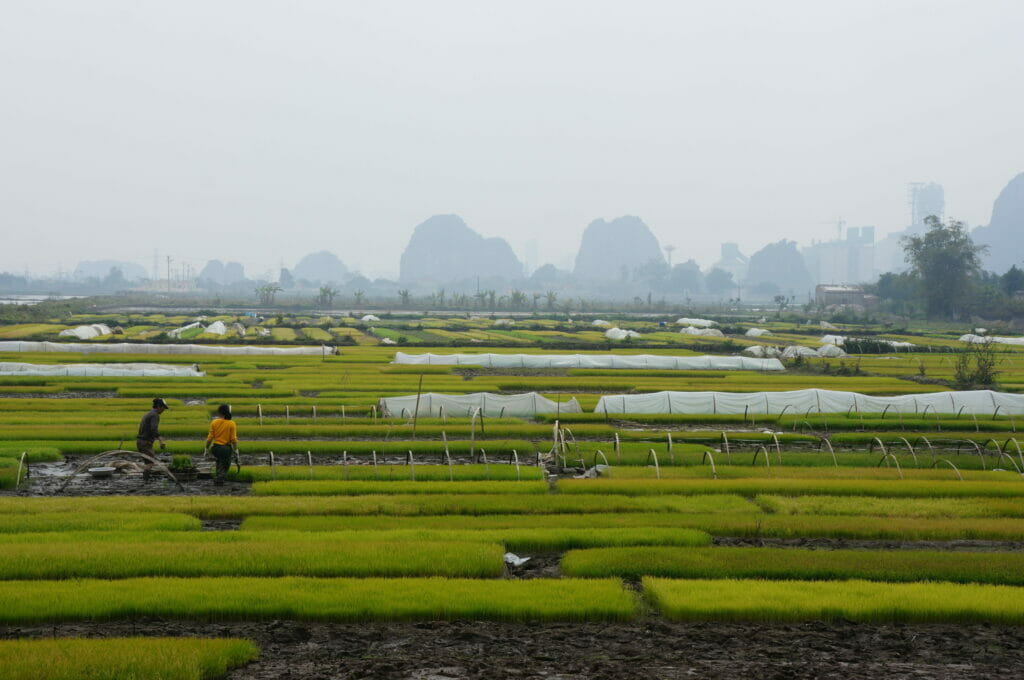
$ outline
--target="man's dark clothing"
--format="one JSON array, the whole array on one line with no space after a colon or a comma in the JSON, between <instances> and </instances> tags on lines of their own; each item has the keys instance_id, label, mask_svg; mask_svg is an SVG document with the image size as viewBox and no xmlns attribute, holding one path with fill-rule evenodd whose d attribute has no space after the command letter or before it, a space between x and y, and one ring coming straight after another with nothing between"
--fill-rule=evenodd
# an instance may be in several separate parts
<instances>
[{"instance_id":1,"label":"man's dark clothing","mask_svg":"<svg viewBox=\"0 0 1024 680\"><path fill-rule=\"evenodd\" d=\"M153 443L160 437L159 430L160 414L156 409L152 409L144 415L140 423L137 438L137 448L140 453L153 455Z\"/></svg>"}]
</instances>

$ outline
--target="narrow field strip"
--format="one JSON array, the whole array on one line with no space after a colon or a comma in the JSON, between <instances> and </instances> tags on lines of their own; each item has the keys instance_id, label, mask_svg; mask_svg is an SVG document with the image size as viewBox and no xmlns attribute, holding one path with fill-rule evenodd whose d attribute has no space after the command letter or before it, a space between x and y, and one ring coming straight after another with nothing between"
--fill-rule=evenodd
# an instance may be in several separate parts
<instances>
[{"instance_id":1,"label":"narrow field strip","mask_svg":"<svg viewBox=\"0 0 1024 680\"><path fill-rule=\"evenodd\" d=\"M484 481L312 481L279 481L257 482L252 485L251 493L255 496L349 496L391 494L489 494L509 495L548 494L549 487L546 481L534 481L526 482L504 481L490 482Z\"/></svg>"},{"instance_id":2,"label":"narrow field strip","mask_svg":"<svg viewBox=\"0 0 1024 680\"><path fill-rule=\"evenodd\" d=\"M886 583L857 580L835 582L708 579L681 580L645 577L642 582L646 596L662 614L672 619L694 621L749 621L782 622L844 619L857 622L886 623L983 623L1024 625L1024 587L942 583Z\"/></svg>"},{"instance_id":3,"label":"narrow field strip","mask_svg":"<svg viewBox=\"0 0 1024 680\"><path fill-rule=\"evenodd\" d=\"M820 465L794 465L789 461L794 455L786 452L783 465L779 466L773 453L771 467L765 467L763 455L759 456L759 466L718 463L714 470L705 462L700 465L666 467L656 471L653 465L644 467L614 467L602 471L602 477L616 480L639 479L655 479L658 474L661 479L713 479L715 474L720 479L765 479L882 480L897 481L901 473L906 480L958 481L957 473L947 466L936 468L921 468L911 467L912 461L908 455L907 467L901 457L900 463L903 467L898 471L893 467L878 467L881 455L863 454L864 460L855 463L842 460L845 456L862 454L837 454L840 467L833 466L832 459L828 454L800 454L804 455L824 457ZM960 475L966 481L1021 481L1020 475L1013 471L966 469L968 464L978 467L978 456L947 456L957 467ZM717 463L721 455L715 453Z\"/></svg>"},{"instance_id":4,"label":"narrow field strip","mask_svg":"<svg viewBox=\"0 0 1024 680\"><path fill-rule=\"evenodd\" d=\"M57 581L0 581L0 622L8 624L108 620L158 617L192 620L249 620L286 619L347 622L432 620L575 621L619 621L633 618L636 607L635 597L616 579L496 580L425 578L365 579L265 578L143 578L112 581L92 579Z\"/></svg>"},{"instance_id":5,"label":"narrow field strip","mask_svg":"<svg viewBox=\"0 0 1024 680\"><path fill-rule=\"evenodd\" d=\"M562 558L562 571L568 576L590 578L615 576L638 578L645 576L684 578L757 578L781 580L832 580L855 579L900 582L923 581L942 581L1007 585L1024 585L1024 553L980 553L904 550L815 550L799 548L744 548L610 547L570 551Z\"/></svg>"},{"instance_id":6,"label":"narrow field strip","mask_svg":"<svg viewBox=\"0 0 1024 680\"><path fill-rule=\"evenodd\" d=\"M480 464L437 465L433 464L397 465L392 464L368 465L313 465L312 472L308 466L296 465L260 466L247 466L237 472L233 470L228 476L233 479L250 482L281 480L297 480L408 481L447 481L452 477L457 481L510 481L519 479L523 481L544 479L545 472L542 468L530 465L515 466L501 462L488 465Z\"/></svg>"},{"instance_id":7,"label":"narrow field strip","mask_svg":"<svg viewBox=\"0 0 1024 680\"><path fill-rule=\"evenodd\" d=\"M204 519L238 519L258 515L385 515L404 516L427 515L554 514L657 512L698 513L721 512L760 512L759 508L747 499L729 494L650 497L634 497L611 495L482 495L471 494L451 495L422 494L418 495L318 496L235 496L231 497L133 496L46 498L0 498L0 514L20 513L106 511L111 512L182 512Z\"/></svg>"},{"instance_id":8,"label":"narrow field strip","mask_svg":"<svg viewBox=\"0 0 1024 680\"><path fill-rule=\"evenodd\" d=\"M325 540L312 534L296 539L268 536L266 540L258 540L259 534L252 533L247 540L225 540L172 536L170 541L116 540L33 542L5 542L0 553L0 580L90 578L124 578L144 576L347 576L370 577L433 576L487 578L503 575L503 547L497 543L471 542L388 541L384 540L341 541Z\"/></svg>"},{"instance_id":9,"label":"narrow field strip","mask_svg":"<svg viewBox=\"0 0 1024 680\"><path fill-rule=\"evenodd\" d=\"M4 680L161 680L216 680L225 676L230 669L238 667L256 659L260 651L248 640L226 638L218 639L183 638L120 638L98 639L68 638L64 639L0 640L0 664Z\"/></svg>"},{"instance_id":10,"label":"narrow field strip","mask_svg":"<svg viewBox=\"0 0 1024 680\"><path fill-rule=\"evenodd\" d=\"M127 531L197 531L201 529L201 521L190 515L178 513L153 512L149 513L109 512L95 512L90 511L73 513L59 512L47 512L35 514L21 513L4 514L0 520L0 536L7 533L34 532L70 532L86 530L100 530L116 532Z\"/></svg>"},{"instance_id":11,"label":"narrow field strip","mask_svg":"<svg viewBox=\"0 0 1024 680\"><path fill-rule=\"evenodd\" d=\"M784 496L758 495L754 501L769 513L784 515L806 514L815 515L866 515L888 517L921 518L1024 517L1024 498L888 498L853 496Z\"/></svg>"},{"instance_id":12,"label":"narrow field strip","mask_svg":"<svg viewBox=\"0 0 1024 680\"><path fill-rule=\"evenodd\" d=\"M613 479L559 480L557 487L563 494L602 494L635 496L673 494L698 494L721 493L753 496L757 494L800 495L820 495L945 498L954 497L1024 497L1024 481L993 481L883 480L818 480L766 478L762 479L653 479L641 480L629 479L617 480Z\"/></svg>"}]
</instances>

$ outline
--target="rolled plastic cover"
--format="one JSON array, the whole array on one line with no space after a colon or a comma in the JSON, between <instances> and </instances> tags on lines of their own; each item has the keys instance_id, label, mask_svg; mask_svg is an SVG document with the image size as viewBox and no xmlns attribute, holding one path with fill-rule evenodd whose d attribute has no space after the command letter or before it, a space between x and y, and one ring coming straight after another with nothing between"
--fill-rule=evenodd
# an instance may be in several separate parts
<instances>
[{"instance_id":1,"label":"rolled plastic cover","mask_svg":"<svg viewBox=\"0 0 1024 680\"><path fill-rule=\"evenodd\" d=\"M742 393L714 392L683 392L667 391L645 394L604 396L597 403L594 413L679 414L712 415L717 414L779 414L784 412L803 413L844 413L853 410L857 412L879 413L885 411L908 414L922 413L927 410L933 413L958 413L963 410L976 415L991 415L997 412L1010 415L1024 415L1024 395L983 390L955 392L942 392L885 397L871 396L853 392L813 389L791 391Z\"/></svg>"},{"instance_id":2,"label":"rolled plastic cover","mask_svg":"<svg viewBox=\"0 0 1024 680\"><path fill-rule=\"evenodd\" d=\"M393 417L409 417L415 414L421 417L439 417L443 415L455 417L469 417L479 409L482 415L489 417L505 417L530 416L541 413L583 413L575 398L559 402L551 400L535 392L513 395L507 395L490 393L452 394L426 393L413 395L380 398L379 406L383 415Z\"/></svg>"},{"instance_id":3,"label":"rolled plastic cover","mask_svg":"<svg viewBox=\"0 0 1024 680\"><path fill-rule=\"evenodd\" d=\"M14 362L0 362L0 376L27 376L60 377L66 376L85 377L201 377L206 375L195 365L188 366L165 364L135 363L120 363L110 364L102 363L80 364L37 364Z\"/></svg>"},{"instance_id":4,"label":"rolled plastic cover","mask_svg":"<svg viewBox=\"0 0 1024 680\"><path fill-rule=\"evenodd\" d=\"M499 368L578 368L644 370L723 370L784 371L784 365L776 358L757 358L738 356L718 356L714 355L694 356L639 355L537 354L504 354L494 353L472 354L408 354L397 351L394 364L437 365L460 365Z\"/></svg>"},{"instance_id":5,"label":"rolled plastic cover","mask_svg":"<svg viewBox=\"0 0 1024 680\"><path fill-rule=\"evenodd\" d=\"M307 355L318 356L337 353L335 348L327 346L269 347L261 346L225 346L194 344L107 343L61 343L45 341L0 341L0 352L53 352L95 354L193 354L228 355Z\"/></svg>"}]
</instances>

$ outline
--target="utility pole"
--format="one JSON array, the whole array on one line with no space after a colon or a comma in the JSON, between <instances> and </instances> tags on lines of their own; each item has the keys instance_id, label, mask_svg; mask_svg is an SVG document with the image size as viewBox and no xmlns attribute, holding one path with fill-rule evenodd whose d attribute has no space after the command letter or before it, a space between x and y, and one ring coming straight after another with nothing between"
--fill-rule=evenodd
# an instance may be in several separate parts
<instances>
[{"instance_id":1,"label":"utility pole","mask_svg":"<svg viewBox=\"0 0 1024 680\"><path fill-rule=\"evenodd\" d=\"M166 256L167 268L167 289L169 294L171 291L171 270L172 256Z\"/></svg>"},{"instance_id":2,"label":"utility pole","mask_svg":"<svg viewBox=\"0 0 1024 680\"><path fill-rule=\"evenodd\" d=\"M672 266L672 254L676 247L670 244L663 246L663 250L667 253L667 260L670 270Z\"/></svg>"}]
</instances>

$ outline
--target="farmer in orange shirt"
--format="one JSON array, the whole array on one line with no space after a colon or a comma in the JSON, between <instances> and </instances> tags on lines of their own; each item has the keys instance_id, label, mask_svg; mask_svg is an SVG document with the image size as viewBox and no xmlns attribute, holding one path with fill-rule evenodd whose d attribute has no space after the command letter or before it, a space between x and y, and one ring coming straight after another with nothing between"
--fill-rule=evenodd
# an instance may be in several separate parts
<instances>
[{"instance_id":1,"label":"farmer in orange shirt","mask_svg":"<svg viewBox=\"0 0 1024 680\"><path fill-rule=\"evenodd\" d=\"M232 419L232 412L229 404L221 404L217 410L217 417L212 420L206 442L206 451L212 453L216 461L215 485L224 485L226 475L230 468L232 455L237 453L237 425Z\"/></svg>"}]
</instances>

